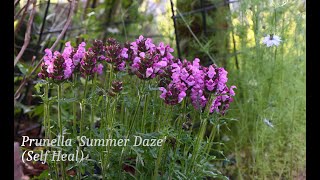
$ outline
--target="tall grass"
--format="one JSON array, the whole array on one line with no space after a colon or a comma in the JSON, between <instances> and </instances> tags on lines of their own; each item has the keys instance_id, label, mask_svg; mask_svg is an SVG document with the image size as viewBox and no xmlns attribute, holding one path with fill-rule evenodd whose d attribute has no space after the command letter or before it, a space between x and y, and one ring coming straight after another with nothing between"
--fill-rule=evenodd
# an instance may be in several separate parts
<instances>
[{"instance_id":1,"label":"tall grass","mask_svg":"<svg viewBox=\"0 0 320 180\"><path fill-rule=\"evenodd\" d=\"M306 103L305 78L305 67L306 63L305 52L305 15L301 11L301 5L297 1L281 4L251 0L245 0L240 3L239 9L233 13L233 24L240 66L239 70L234 67L235 57L228 59L228 68L232 83L237 85L239 93L228 115L238 119L237 123L234 123L229 133L226 133L232 138L226 145L231 157L234 156L236 160L236 171L234 175L239 179L292 179L304 171L306 154L305 149L305 128L306 122L305 107ZM275 34L281 37L283 40L280 46L267 48L261 41L266 34Z\"/></svg>"},{"instance_id":2,"label":"tall grass","mask_svg":"<svg viewBox=\"0 0 320 180\"><path fill-rule=\"evenodd\" d=\"M293 179L305 172L305 161L306 151L305 147L306 117L305 109L306 103L306 68L305 20L304 5L302 1L275 1L243 0L236 3L232 3L229 15L221 17L229 20L229 30L224 33L230 34L229 43L229 53L227 60L226 68L229 72L229 83L237 85L239 92L226 117L238 119L233 123L228 125L229 128L216 129L218 135L224 142L223 151L230 161L223 163L222 169L224 174L234 179ZM268 47L262 43L262 38L269 34L274 34L283 38L279 47ZM219 37L211 37L203 41L205 47L197 46L195 38L193 44L199 51L213 53L210 49L212 42L219 42ZM224 65L223 60L217 60L218 65ZM184 23L185 30L189 24ZM217 3L220 1L212 1Z\"/></svg>"}]
</instances>

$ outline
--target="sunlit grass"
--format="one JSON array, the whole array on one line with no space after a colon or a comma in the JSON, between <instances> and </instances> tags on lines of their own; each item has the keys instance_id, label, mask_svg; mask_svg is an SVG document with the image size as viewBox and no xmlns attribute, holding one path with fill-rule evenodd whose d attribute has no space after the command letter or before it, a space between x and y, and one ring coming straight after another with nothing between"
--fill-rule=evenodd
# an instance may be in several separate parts
<instances>
[{"instance_id":1,"label":"sunlit grass","mask_svg":"<svg viewBox=\"0 0 320 180\"><path fill-rule=\"evenodd\" d=\"M238 19L233 20L234 31L246 29L246 40L242 34L235 34L237 51L239 51L240 70L234 69L234 58L229 59L229 70L233 69L230 81L234 84L238 84L238 92L242 95L237 96L228 116L238 119L238 122L232 125L232 131L227 135L231 135L231 141L227 142L228 151L236 160L237 171L235 172L237 179L270 179L293 178L303 171L305 164L305 46L305 15L297 11L297 6L293 4L287 4L283 7L279 7L276 14L277 22L273 22L274 16L274 12L257 12L253 10L253 14L260 14L258 21L252 19L255 17L246 13L248 7L241 7L240 12L247 14L245 24ZM274 33L280 36L283 40L280 46L268 48L261 43L261 39L268 33ZM257 8L255 9L272 10L272 7ZM254 38L257 38L258 46L253 46ZM256 25L257 27L256 31L253 30Z\"/></svg>"},{"instance_id":2,"label":"sunlit grass","mask_svg":"<svg viewBox=\"0 0 320 180\"><path fill-rule=\"evenodd\" d=\"M233 28L236 52L233 52L233 46L232 33L230 28L229 35L230 53L234 54L227 59L227 68L229 72L229 83L237 85L238 95L227 116L239 120L230 125L232 131L221 131L221 137L225 135L231 139L226 142L225 154L231 159L235 158L235 169L229 165L223 168L227 175L236 179L292 179L304 171L305 165L305 124L306 119L305 110L305 61L305 15L300 3L289 2L281 3L262 2L257 0L244 0L239 4L239 8L231 12L231 28ZM282 41L279 47L266 47L261 41L265 35L273 33L281 37ZM204 44L212 43L218 40L210 37ZM235 55L239 62L239 70L235 65ZM199 48L204 52L209 50Z\"/></svg>"}]
</instances>

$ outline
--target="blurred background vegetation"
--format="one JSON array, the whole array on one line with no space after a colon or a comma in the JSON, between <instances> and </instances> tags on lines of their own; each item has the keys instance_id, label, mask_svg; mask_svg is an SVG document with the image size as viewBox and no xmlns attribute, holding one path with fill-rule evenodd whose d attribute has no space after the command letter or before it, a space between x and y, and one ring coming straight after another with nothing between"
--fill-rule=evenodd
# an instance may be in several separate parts
<instances>
[{"instance_id":1,"label":"blurred background vegetation","mask_svg":"<svg viewBox=\"0 0 320 180\"><path fill-rule=\"evenodd\" d=\"M225 1L221 0L155 0L83 0L77 1L71 23L56 49L61 51L66 41L71 41L75 45L82 41L89 41L113 37L122 42L131 41L135 39L141 34L146 37L151 37L157 43L162 41L171 45L175 50L175 56L192 61L194 57L199 57L204 65L215 63L220 66L224 66L229 73L229 83L237 86L235 101L226 116L235 119L228 127L219 129L219 135L217 140L225 142L222 149L229 161L225 161L221 167L221 171L232 179L305 179L305 152L306 95L305 86L306 80L305 1L297 0L290 1L254 0ZM41 116L43 108L39 100L31 95L36 91L33 87L37 82L36 73L30 74L41 59L45 48L50 48L62 30L70 12L70 2L65 0L37 0L35 4L35 15L31 27L30 42L15 66L15 131L17 139L28 131L40 132ZM32 9L32 1L26 0L15 0L14 38L15 50L14 59L18 55L25 41L25 37L28 27L28 22ZM279 47L267 47L260 41L268 34L275 34L283 38ZM26 82L21 86L22 81Z\"/></svg>"}]
</instances>

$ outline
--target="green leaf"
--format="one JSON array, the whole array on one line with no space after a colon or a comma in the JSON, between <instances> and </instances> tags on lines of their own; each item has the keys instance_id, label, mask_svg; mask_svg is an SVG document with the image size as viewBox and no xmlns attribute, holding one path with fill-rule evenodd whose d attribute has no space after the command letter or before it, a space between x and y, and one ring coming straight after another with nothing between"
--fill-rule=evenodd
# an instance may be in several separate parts
<instances>
[{"instance_id":1,"label":"green leaf","mask_svg":"<svg viewBox=\"0 0 320 180\"><path fill-rule=\"evenodd\" d=\"M60 98L60 103L69 103L74 102L78 100L78 98L62 98L61 100ZM57 101L58 103L58 100Z\"/></svg>"},{"instance_id":2,"label":"green leaf","mask_svg":"<svg viewBox=\"0 0 320 180\"><path fill-rule=\"evenodd\" d=\"M14 82L15 84L18 80L19 81L23 80L23 77L21 76L16 76L18 77L14 77Z\"/></svg>"},{"instance_id":3,"label":"green leaf","mask_svg":"<svg viewBox=\"0 0 320 180\"><path fill-rule=\"evenodd\" d=\"M17 65L17 66L21 72L22 73L24 74L22 75L26 75L29 71L28 67L25 65L19 62Z\"/></svg>"},{"instance_id":4,"label":"green leaf","mask_svg":"<svg viewBox=\"0 0 320 180\"><path fill-rule=\"evenodd\" d=\"M35 106L28 106L24 105L21 103L17 101L16 100L15 106L19 108L22 108L24 113L25 114L30 112L33 111L34 107Z\"/></svg>"},{"instance_id":5,"label":"green leaf","mask_svg":"<svg viewBox=\"0 0 320 180\"><path fill-rule=\"evenodd\" d=\"M43 179L47 179L49 176L49 171L48 170L44 170L39 176L36 176L31 179L35 179L40 180Z\"/></svg>"},{"instance_id":6,"label":"green leaf","mask_svg":"<svg viewBox=\"0 0 320 180\"><path fill-rule=\"evenodd\" d=\"M37 116L41 116L43 113L44 109L44 105L43 104L36 106L33 110L33 111L31 115L32 117Z\"/></svg>"},{"instance_id":7,"label":"green leaf","mask_svg":"<svg viewBox=\"0 0 320 180\"><path fill-rule=\"evenodd\" d=\"M42 83L38 83L34 86L38 94L42 93L40 91L40 88L44 85Z\"/></svg>"}]
</instances>

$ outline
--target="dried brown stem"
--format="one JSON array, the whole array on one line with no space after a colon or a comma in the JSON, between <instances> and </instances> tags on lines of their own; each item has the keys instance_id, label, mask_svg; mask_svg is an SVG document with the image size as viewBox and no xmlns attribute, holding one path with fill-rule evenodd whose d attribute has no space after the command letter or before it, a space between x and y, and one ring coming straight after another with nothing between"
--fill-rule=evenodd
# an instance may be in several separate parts
<instances>
[{"instance_id":1,"label":"dried brown stem","mask_svg":"<svg viewBox=\"0 0 320 180\"><path fill-rule=\"evenodd\" d=\"M25 6L23 7L25 7L23 12L22 16L18 22L18 25L17 23L16 27L14 31L14 34L18 34L16 33L18 32L23 21L27 13L28 8L30 3L30 0L28 0Z\"/></svg>"},{"instance_id":2,"label":"dried brown stem","mask_svg":"<svg viewBox=\"0 0 320 180\"><path fill-rule=\"evenodd\" d=\"M67 30L71 22L74 11L76 1L74 0L72 0L71 3L70 8L70 12L65 25L62 31L59 35L54 43L50 49L51 51L58 45L59 41L60 41ZM27 75L21 83L19 87L15 93L14 96L14 98L18 97L19 93L21 92L22 88L25 84L26 83L28 78L39 68L43 60L43 57L38 63L34 69Z\"/></svg>"},{"instance_id":3,"label":"dried brown stem","mask_svg":"<svg viewBox=\"0 0 320 180\"><path fill-rule=\"evenodd\" d=\"M24 52L29 44L30 40L31 29L32 25L36 10L36 0L34 0L33 5L32 11L31 11L27 26L27 30L25 34L24 43L20 51L16 57L14 61L14 66L16 66L16 65L24 53Z\"/></svg>"},{"instance_id":4,"label":"dried brown stem","mask_svg":"<svg viewBox=\"0 0 320 180\"><path fill-rule=\"evenodd\" d=\"M17 13L16 15L15 13L14 20L18 19L18 18L23 10L23 12L25 12L27 7L28 3L24 5Z\"/></svg>"}]
</instances>

